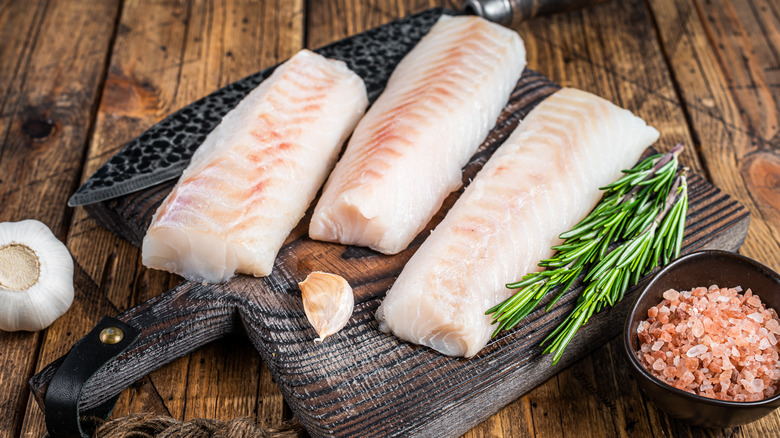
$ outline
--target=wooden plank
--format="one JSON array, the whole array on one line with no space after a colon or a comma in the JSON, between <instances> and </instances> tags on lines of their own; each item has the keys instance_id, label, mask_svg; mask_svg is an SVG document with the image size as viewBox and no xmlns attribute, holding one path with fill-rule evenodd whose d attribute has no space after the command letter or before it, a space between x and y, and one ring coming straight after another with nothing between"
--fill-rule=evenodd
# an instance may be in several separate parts
<instances>
[{"instance_id":1,"label":"wooden plank","mask_svg":"<svg viewBox=\"0 0 780 438\"><path fill-rule=\"evenodd\" d=\"M36 218L48 224L58 236L64 236L69 218L63 208L51 208L51 204L64 207L68 189L74 189L78 181L83 153L83 147L104 66L117 5L109 1L96 8L89 8L78 2L65 2L49 6L33 13L41 15L40 21L21 34L34 38L27 50L15 50L14 38L7 47L4 42L2 50L12 57L17 51L21 59L16 59L19 70L8 77L10 85L0 115L0 174L5 184L0 199L2 220L18 220L28 217ZM63 39L55 29L72 26L79 43ZM25 10L30 6L15 3L4 11L3 16L13 20L18 8Z\"/></svg>"},{"instance_id":2,"label":"wooden plank","mask_svg":"<svg viewBox=\"0 0 780 438\"><path fill-rule=\"evenodd\" d=\"M710 51L695 54L702 64L694 73L676 70L686 102L690 102L692 121L698 132L711 178L726 190L745 200L758 219L751 228L744 251L776 270L780 268L780 203L770 178L780 170L780 156L775 145L780 141L778 115L780 108L780 89L777 80L780 75L780 48L767 45L780 39L780 8L776 2L746 1L748 7L739 7L728 2L718 1L703 2L695 1L693 5L702 24L698 37L706 36ZM693 110L702 99L711 99L713 106L704 112ZM710 80L694 83L693 76L700 72ZM707 55L710 59L702 60Z\"/></svg>"},{"instance_id":3,"label":"wooden plank","mask_svg":"<svg viewBox=\"0 0 780 438\"><path fill-rule=\"evenodd\" d=\"M775 270L780 269L780 207L776 185L772 188L772 177L780 172L780 157L778 153L778 113L780 102L780 8L776 2L756 0L734 1L711 0L707 1L692 0L677 2L651 0L649 4L656 18L659 37L663 45L668 63L679 85L680 94L703 160L705 171L716 185L741 200L751 212L751 226L741 253L760 261ZM780 430L780 413L776 412L763 419L735 430L736 436L761 436L768 430ZM650 417L656 430L670 430L668 424L674 422L659 414Z\"/></svg>"},{"instance_id":4,"label":"wooden plank","mask_svg":"<svg viewBox=\"0 0 780 438\"><path fill-rule=\"evenodd\" d=\"M3 165L2 155L6 145L6 138L13 117L4 117L3 114L12 114L21 98L21 90L24 83L24 75L29 66L33 43L41 25L42 17L46 8L44 0L30 3L23 7L20 3L0 3L0 38L4 42L0 47L0 106L0 161ZM0 375L0 385L11 390L0 393L0 406L8 406L9 415L0 418L0 437L5 438L15 436L23 419L22 410L27 398L25 382L32 372L35 364L29 353L37 350L40 340L40 333L10 333L0 332L0 369L7 371ZM0 176L0 200L13 190L18 190L17 185L4 176ZM16 216L0 211L0 221L19 220Z\"/></svg>"},{"instance_id":5,"label":"wooden plank","mask_svg":"<svg viewBox=\"0 0 780 438\"><path fill-rule=\"evenodd\" d=\"M279 392L276 387L258 389L260 374L260 361L250 342L244 337L235 336L224 339L190 355L186 391L184 419L205 418L224 420L245 417L256 417L257 394L264 392ZM278 427L282 422L281 412L266 411L280 416L267 419L269 426Z\"/></svg>"},{"instance_id":6,"label":"wooden plank","mask_svg":"<svg viewBox=\"0 0 780 438\"><path fill-rule=\"evenodd\" d=\"M393 1L371 0L315 0L308 3L307 38L306 45L310 48L317 48L389 22L393 20L411 15L432 7L444 7L455 11L460 8L461 2L457 0L399 0Z\"/></svg>"},{"instance_id":7,"label":"wooden plank","mask_svg":"<svg viewBox=\"0 0 780 438\"><path fill-rule=\"evenodd\" d=\"M42 18L46 8L43 0L35 2L29 2L23 7L18 3L7 1L0 2L0 40L4 41L0 49L1 54L0 61L0 97L0 114L8 114L10 109L16 106L20 96L21 86L24 82L24 75L29 65L32 48L40 28ZM11 119L3 117L3 122L0 126L0 138L5 138L5 134L8 130Z\"/></svg>"},{"instance_id":8,"label":"wooden plank","mask_svg":"<svg viewBox=\"0 0 780 438\"><path fill-rule=\"evenodd\" d=\"M288 415L282 395L273 379L273 376L265 363L261 362L259 393L257 397L257 425L264 428L273 427L278 427L280 418L290 419L292 415Z\"/></svg>"},{"instance_id":9,"label":"wooden plank","mask_svg":"<svg viewBox=\"0 0 780 438\"><path fill-rule=\"evenodd\" d=\"M90 175L126 142L180 107L226 84L290 56L302 46L302 1L268 0L237 0L228 2L203 0L158 2L150 1L125 2L84 172L84 179ZM266 380L259 386L259 356L245 340L212 345L153 373L123 394L114 413L114 417L135 412L149 412L170 415L177 419L196 418L231 418L235 416L253 416L258 393L277 403L281 397L277 388ZM140 265L139 250L90 220L82 209L77 209L68 238L68 245L77 261L87 269L86 275L97 285L98 295L93 301L85 299L86 290L78 290L74 309L65 316L67 327L47 334L39 360L40 367L61 355L105 314L114 314L173 287L180 280L165 273L147 270ZM42 416L37 406L29 405L24 433L39 437L44 429ZM266 420L275 425L282 423L281 410L270 410L275 416ZM216 396L203 397L205 391Z\"/></svg>"},{"instance_id":10,"label":"wooden plank","mask_svg":"<svg viewBox=\"0 0 780 438\"><path fill-rule=\"evenodd\" d=\"M560 396L561 392L558 379L557 377L552 377L513 403L518 404L527 405L531 415L531 421L533 426L534 436L564 436L563 423L563 410L570 409L568 403L562 403ZM509 421L511 418L511 412L507 412L507 409L503 409L497 415Z\"/></svg>"},{"instance_id":11,"label":"wooden plank","mask_svg":"<svg viewBox=\"0 0 780 438\"><path fill-rule=\"evenodd\" d=\"M54 3L33 1L29 2L0 2L0 86L0 217L0 221L17 221L29 218L37 219L48 225L59 239L65 239L71 213L65 209L66 191L74 189L78 181L85 143L94 111L117 10L117 2L109 0L91 8L79 1L65 1ZM28 397L27 380L34 370L42 333L0 333L0 387L0 405L6 409L0 420L0 437L10 437L19 434ZM71 38L62 38L62 28L72 29Z\"/></svg>"}]
</instances>

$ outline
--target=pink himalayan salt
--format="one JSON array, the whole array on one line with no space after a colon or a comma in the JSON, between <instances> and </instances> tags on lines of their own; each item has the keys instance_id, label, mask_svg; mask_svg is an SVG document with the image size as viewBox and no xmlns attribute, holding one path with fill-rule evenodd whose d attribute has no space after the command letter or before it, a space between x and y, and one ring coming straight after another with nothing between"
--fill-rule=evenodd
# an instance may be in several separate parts
<instances>
[{"instance_id":1,"label":"pink himalayan salt","mask_svg":"<svg viewBox=\"0 0 780 438\"><path fill-rule=\"evenodd\" d=\"M765 325L766 329L771 332L775 334L780 334L780 324L777 320L773 319L770 319Z\"/></svg>"},{"instance_id":2,"label":"pink himalayan salt","mask_svg":"<svg viewBox=\"0 0 780 438\"><path fill-rule=\"evenodd\" d=\"M780 387L780 346L776 335L780 335L780 321L774 309L769 308L749 289L742 295L739 287L729 289L712 286L708 288L699 287L689 291L666 291L662 302L648 310L648 319L640 323L637 332L640 342L639 360L654 376L675 387L695 394L723 400L740 401L757 401L777 394Z\"/></svg>"},{"instance_id":3,"label":"pink himalayan salt","mask_svg":"<svg viewBox=\"0 0 780 438\"><path fill-rule=\"evenodd\" d=\"M708 350L707 346L702 344L698 344L688 350L686 354L689 357L695 357L700 355Z\"/></svg>"}]
</instances>

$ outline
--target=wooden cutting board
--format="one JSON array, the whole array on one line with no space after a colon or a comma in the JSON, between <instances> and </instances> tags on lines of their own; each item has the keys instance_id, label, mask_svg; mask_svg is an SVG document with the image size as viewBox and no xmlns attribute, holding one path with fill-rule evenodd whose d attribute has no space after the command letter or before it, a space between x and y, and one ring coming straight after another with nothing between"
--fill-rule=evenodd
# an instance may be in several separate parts
<instances>
[{"instance_id":1,"label":"wooden cutting board","mask_svg":"<svg viewBox=\"0 0 780 438\"><path fill-rule=\"evenodd\" d=\"M108 365L84 389L81 400L82 411L101 404L149 372L210 342L231 333L246 333L273 374L289 405L312 436L449 436L461 434L617 334L638 288L634 288L616 308L598 314L577 336L557 366L552 367L550 358L541 355L540 341L572 310L580 287L575 285L550 312L533 312L522 326L493 340L474 359L448 358L427 348L401 342L394 337L378 331L374 314L383 296L410 257L463 190L452 194L433 220L406 251L390 257L366 249L312 241L306 236L311 210L286 240L270 276L259 279L241 275L224 284L209 285L187 282L117 316L143 332L132 348ZM745 208L694 174L689 178L690 202L683 253L705 248L737 250L746 236L750 216ZM304 316L298 282L315 269L343 275L355 289L355 311L347 326L321 344L314 343L315 333ZM87 207L91 215L101 224L138 246L155 210L176 182L172 181L133 194ZM523 75L497 125L464 170L463 181L466 186L490 156L534 106L559 88L552 81L529 69ZM47 386L60 361L54 362L30 381L40 406Z\"/></svg>"}]
</instances>

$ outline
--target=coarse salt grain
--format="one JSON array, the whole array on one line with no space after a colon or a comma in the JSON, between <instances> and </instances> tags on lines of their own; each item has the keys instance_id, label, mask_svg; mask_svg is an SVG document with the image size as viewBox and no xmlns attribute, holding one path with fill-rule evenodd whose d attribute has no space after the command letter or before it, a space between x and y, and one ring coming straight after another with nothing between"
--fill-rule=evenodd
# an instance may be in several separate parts
<instances>
[{"instance_id":1,"label":"coarse salt grain","mask_svg":"<svg viewBox=\"0 0 780 438\"><path fill-rule=\"evenodd\" d=\"M771 319L765 324L766 328L768 328L766 329L775 334L780 334L780 324L777 320Z\"/></svg>"},{"instance_id":2,"label":"coarse salt grain","mask_svg":"<svg viewBox=\"0 0 780 438\"><path fill-rule=\"evenodd\" d=\"M700 345L696 345L688 350L686 354L689 357L695 357L700 355L708 350L707 346L699 344Z\"/></svg>"},{"instance_id":3,"label":"coarse salt grain","mask_svg":"<svg viewBox=\"0 0 780 438\"><path fill-rule=\"evenodd\" d=\"M679 294L676 290L672 289L671 289L664 292L663 297L668 300L673 301L677 300L679 298Z\"/></svg>"},{"instance_id":4,"label":"coarse salt grain","mask_svg":"<svg viewBox=\"0 0 780 438\"><path fill-rule=\"evenodd\" d=\"M652 374L677 388L700 395L724 400L741 401L756 401L775 395L780 387L780 352L776 335L780 333L780 324L777 313L772 309L768 309L749 288L742 296L740 288L720 288L714 285L681 292L670 289L664 293L664 301L647 311L650 319L639 324L640 350L639 359Z\"/></svg>"},{"instance_id":5,"label":"coarse salt grain","mask_svg":"<svg viewBox=\"0 0 780 438\"><path fill-rule=\"evenodd\" d=\"M697 319L695 319L692 328L692 334L696 337L701 337L704 333L704 326L701 320Z\"/></svg>"}]
</instances>

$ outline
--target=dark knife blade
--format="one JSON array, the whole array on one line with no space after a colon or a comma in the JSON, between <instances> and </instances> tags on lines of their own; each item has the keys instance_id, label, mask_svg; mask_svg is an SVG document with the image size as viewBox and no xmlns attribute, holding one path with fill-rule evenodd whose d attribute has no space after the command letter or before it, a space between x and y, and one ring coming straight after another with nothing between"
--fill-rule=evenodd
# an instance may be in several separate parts
<instances>
[{"instance_id":1,"label":"dark knife blade","mask_svg":"<svg viewBox=\"0 0 780 438\"><path fill-rule=\"evenodd\" d=\"M273 72L274 66L230 84L194 102L170 115L130 142L92 175L69 199L68 205L72 207L100 202L141 190L178 177L187 166L192 155L208 134L239 101ZM316 50L321 55L346 62L349 67L364 79L370 103L374 101L382 91L390 75L401 58L412 49L429 30L442 14L456 14L445 9L435 8L383 25Z\"/></svg>"}]
</instances>

